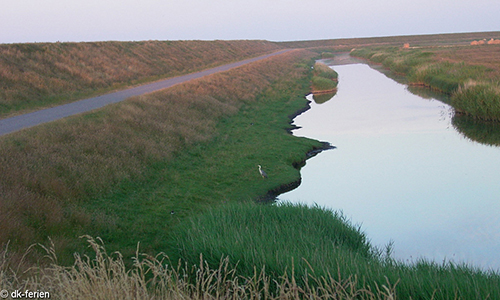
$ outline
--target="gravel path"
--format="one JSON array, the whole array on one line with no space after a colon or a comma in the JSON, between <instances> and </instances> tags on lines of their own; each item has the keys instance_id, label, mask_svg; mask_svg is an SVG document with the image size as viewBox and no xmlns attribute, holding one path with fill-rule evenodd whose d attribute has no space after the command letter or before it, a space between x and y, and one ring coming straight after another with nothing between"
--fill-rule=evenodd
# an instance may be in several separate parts
<instances>
[{"instance_id":1,"label":"gravel path","mask_svg":"<svg viewBox=\"0 0 500 300\"><path fill-rule=\"evenodd\" d=\"M100 108L109 104L120 102L130 97L144 94L171 87L172 86L215 73L224 71L273 56L284 53L291 50L282 50L277 52L237 62L224 65L210 69L177 77L159 81L120 91L96 97L86 99L58 106L0 120L0 136L7 134L26 128L32 127L40 124L57 120L69 116L89 111Z\"/></svg>"}]
</instances>

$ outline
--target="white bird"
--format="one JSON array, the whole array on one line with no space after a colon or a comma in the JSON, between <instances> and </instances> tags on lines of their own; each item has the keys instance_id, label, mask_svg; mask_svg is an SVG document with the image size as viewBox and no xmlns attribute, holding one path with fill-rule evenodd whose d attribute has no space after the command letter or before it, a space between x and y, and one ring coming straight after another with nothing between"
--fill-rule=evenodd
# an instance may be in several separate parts
<instances>
[{"instance_id":1,"label":"white bird","mask_svg":"<svg viewBox=\"0 0 500 300\"><path fill-rule=\"evenodd\" d=\"M267 178L268 177L265 171L263 170L262 169L261 165L258 165L260 175L264 178Z\"/></svg>"}]
</instances>

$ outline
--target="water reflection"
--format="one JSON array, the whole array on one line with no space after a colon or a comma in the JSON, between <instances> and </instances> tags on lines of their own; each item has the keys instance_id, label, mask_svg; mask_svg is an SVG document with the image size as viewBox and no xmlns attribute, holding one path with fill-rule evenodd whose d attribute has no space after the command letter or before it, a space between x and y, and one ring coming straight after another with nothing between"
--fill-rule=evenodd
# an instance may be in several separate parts
<instances>
[{"instance_id":1,"label":"water reflection","mask_svg":"<svg viewBox=\"0 0 500 300\"><path fill-rule=\"evenodd\" d=\"M418 86L406 86L407 90L411 93L425 99L431 100L436 99L447 104L450 104L450 97L447 95L436 91L429 88Z\"/></svg>"},{"instance_id":2,"label":"water reflection","mask_svg":"<svg viewBox=\"0 0 500 300\"><path fill-rule=\"evenodd\" d=\"M465 137L473 141L478 142L482 144L494 146L500 146L500 123L496 122L486 122L478 121L473 118L469 116L465 115L456 114L452 119L452 123L454 128L461 133Z\"/></svg>"},{"instance_id":3,"label":"water reflection","mask_svg":"<svg viewBox=\"0 0 500 300\"><path fill-rule=\"evenodd\" d=\"M382 247L390 241L394 241L394 256L399 259L410 260L422 257L439 261L446 260L463 261L486 268L500 269L500 184L500 149L471 142L453 128L465 128L463 121L452 116L450 107L432 97L421 98L415 95L402 85L363 64L335 66L339 76L338 95L323 104L311 103L311 110L297 117L294 124L303 127L294 134L330 142L338 148L334 151L327 151L309 160L302 170L302 184L298 189L280 196L282 200L313 203L343 211L355 223L359 223L375 245Z\"/></svg>"}]
</instances>

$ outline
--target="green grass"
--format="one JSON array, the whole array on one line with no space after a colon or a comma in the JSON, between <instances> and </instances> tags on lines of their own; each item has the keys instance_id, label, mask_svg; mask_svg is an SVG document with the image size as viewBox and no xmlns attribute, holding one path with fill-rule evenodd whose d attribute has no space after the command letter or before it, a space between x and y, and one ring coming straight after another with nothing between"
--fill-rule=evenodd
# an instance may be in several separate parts
<instances>
[{"instance_id":1,"label":"green grass","mask_svg":"<svg viewBox=\"0 0 500 300\"><path fill-rule=\"evenodd\" d=\"M103 237L111 248L129 254L134 251L136 242L142 241L150 251L162 251L163 235L170 226L190 214L195 214L208 206L229 201L255 199L280 186L298 180L299 172L293 167L306 158L306 152L321 145L319 142L291 136L286 130L290 127L290 116L306 107L307 100L303 96L309 92L311 56L307 51L294 51L154 93L134 98L93 112L39 126L0 138L0 196L0 244L10 243L10 249L22 256L23 251L34 242L46 243L49 235L61 252L59 258L67 263L71 261L73 252L84 250L74 239L81 234L91 234ZM262 165L270 176L267 181L259 177L257 164Z\"/></svg>"},{"instance_id":2,"label":"green grass","mask_svg":"<svg viewBox=\"0 0 500 300\"><path fill-rule=\"evenodd\" d=\"M272 277L278 277L286 271L291 272L293 266L297 279L306 276L307 272L322 276L337 270L339 260L351 262L351 274L357 273L358 266L364 265L367 260L374 257L376 253L368 243L367 238L357 227L350 224L341 214L317 207L309 208L303 205L282 204L272 205L261 205L250 202L246 203L229 204L212 209L208 212L182 223L176 230L173 238L175 242L175 251L170 253L173 260L181 259L189 264L198 264L200 255L212 266L218 265L221 258L228 257L231 263L238 267L239 275L252 276L255 267L265 266L267 274Z\"/></svg>"},{"instance_id":3,"label":"green grass","mask_svg":"<svg viewBox=\"0 0 500 300\"><path fill-rule=\"evenodd\" d=\"M438 263L420 260L411 265L393 260L388 255L390 248L385 252L371 246L365 234L339 213L328 209L297 204L282 203L275 205L261 205L253 203L243 203L220 206L180 224L173 236L175 247L171 255L190 265L200 265L200 254L212 269L219 266L221 259L228 258L231 268L235 268L239 276L250 277L264 266L267 277L276 278L283 274L293 275L299 286L311 285L316 287L318 283L305 280L310 276L317 278L332 278L336 281L356 276L356 289L374 291L383 286L393 287L398 299L495 299L500 296L500 274L485 272L463 265L457 265L450 263Z\"/></svg>"},{"instance_id":4,"label":"green grass","mask_svg":"<svg viewBox=\"0 0 500 300\"><path fill-rule=\"evenodd\" d=\"M264 95L260 98L261 103L243 108L238 115L223 119L217 129L218 135L211 141L193 146L179 153L173 161L154 165L150 170L151 174L148 181L139 183L130 182L123 185L120 192L93 202L89 209L95 209L97 214L104 212L117 222L109 232L95 232L105 238L111 249L132 249L138 240L156 251L163 251L168 233L167 228L187 216L196 214L211 206L236 201L247 201L254 200L282 184L297 181L300 177L299 171L292 165L305 159L305 153L315 147L322 147L318 142L303 138L294 137L285 132L289 120L286 116L301 108L305 103L305 98L298 96L291 99L282 95L282 99L277 99L278 95L268 98ZM266 181L259 176L257 164L261 164L269 176Z\"/></svg>"},{"instance_id":5,"label":"green grass","mask_svg":"<svg viewBox=\"0 0 500 300\"><path fill-rule=\"evenodd\" d=\"M86 210L94 212L92 218L103 220L103 213L108 221L90 231L81 232L100 236L104 238L109 248L128 254L133 252L138 241L149 251L153 252L165 250L170 228L188 216L196 215L210 207L232 202L255 200L284 184L295 182L300 178L299 170L293 167L306 159L306 152L322 147L321 143L310 139L295 137L285 131L290 127L290 116L304 107L307 101L304 97L308 90L309 77L305 76L299 80L282 78L276 81L254 100L242 105L237 114L222 117L213 130L214 136L209 140L183 148L175 154L175 159L154 163L148 166L147 177L143 180L124 181L116 192L103 196L99 196L84 206ZM257 165L261 164L269 176L264 180L259 176Z\"/></svg>"}]
</instances>

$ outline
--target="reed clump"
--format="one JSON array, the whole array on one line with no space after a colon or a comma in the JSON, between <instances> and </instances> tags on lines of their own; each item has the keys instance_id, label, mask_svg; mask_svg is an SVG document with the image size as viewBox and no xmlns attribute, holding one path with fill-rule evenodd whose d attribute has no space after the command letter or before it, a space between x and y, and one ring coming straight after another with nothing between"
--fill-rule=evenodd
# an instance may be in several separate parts
<instances>
[{"instance_id":1,"label":"reed clump","mask_svg":"<svg viewBox=\"0 0 500 300\"><path fill-rule=\"evenodd\" d=\"M325 64L317 61L314 65L313 69L312 86L312 90L313 94L318 93L330 93L335 91L338 83L338 73L329 67Z\"/></svg>"},{"instance_id":2,"label":"reed clump","mask_svg":"<svg viewBox=\"0 0 500 300\"><path fill-rule=\"evenodd\" d=\"M500 60L498 56L493 59L486 60L485 57L491 57L490 53L479 49L475 56L468 47L444 50L431 48L408 50L387 47L385 48L367 48L354 50L351 55L365 58L374 62L379 63L393 71L405 75L410 84L426 86L444 93L451 95L451 105L460 113L467 114L479 120L487 120L500 121L500 95L498 85L500 81ZM492 47L498 49L498 46L490 45ZM461 51L467 53L460 55Z\"/></svg>"},{"instance_id":3,"label":"reed clump","mask_svg":"<svg viewBox=\"0 0 500 300\"><path fill-rule=\"evenodd\" d=\"M458 88L451 98L452 103L459 113L464 113L469 114L483 120L496 120L500 119L499 112L500 114L500 86L499 82L494 83L488 82L479 82L472 80L468 80Z\"/></svg>"}]
</instances>

